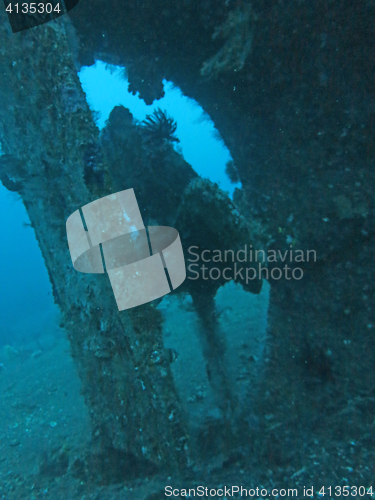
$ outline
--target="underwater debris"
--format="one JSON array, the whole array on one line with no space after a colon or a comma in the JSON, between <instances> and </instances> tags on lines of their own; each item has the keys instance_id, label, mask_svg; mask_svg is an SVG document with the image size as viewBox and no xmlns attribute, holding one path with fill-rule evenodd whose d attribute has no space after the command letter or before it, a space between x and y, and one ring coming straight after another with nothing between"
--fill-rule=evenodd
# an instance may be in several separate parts
<instances>
[{"instance_id":1,"label":"underwater debris","mask_svg":"<svg viewBox=\"0 0 375 500\"><path fill-rule=\"evenodd\" d=\"M166 360L169 362L167 363L172 363L178 359L179 354L175 349L171 348L166 348L164 352Z\"/></svg>"},{"instance_id":2,"label":"underwater debris","mask_svg":"<svg viewBox=\"0 0 375 500\"><path fill-rule=\"evenodd\" d=\"M8 359L12 359L20 355L20 351L14 347L10 345L6 344L3 349L5 358Z\"/></svg>"},{"instance_id":3,"label":"underwater debris","mask_svg":"<svg viewBox=\"0 0 375 500\"><path fill-rule=\"evenodd\" d=\"M179 353L175 350L171 348L167 348L165 349L164 350L164 355L163 357L162 353L156 350L151 355L151 362L154 364L158 364L162 363L164 358L169 364L177 360Z\"/></svg>"},{"instance_id":4,"label":"underwater debris","mask_svg":"<svg viewBox=\"0 0 375 500\"><path fill-rule=\"evenodd\" d=\"M226 71L239 71L243 68L252 48L253 32L253 24L255 17L251 5L249 4L229 13L226 22L215 31L212 38L215 39L221 38L226 40L224 45L216 54L203 64L201 71L201 75L209 79L218 77L219 74Z\"/></svg>"},{"instance_id":5,"label":"underwater debris","mask_svg":"<svg viewBox=\"0 0 375 500\"><path fill-rule=\"evenodd\" d=\"M43 351L40 349L39 349L35 351L31 354L30 358L32 359L35 359L39 357L43 354Z\"/></svg>"},{"instance_id":6,"label":"underwater debris","mask_svg":"<svg viewBox=\"0 0 375 500\"><path fill-rule=\"evenodd\" d=\"M174 135L176 131L177 127L177 123L163 111L159 108L154 111L154 113L146 116L145 120L142 121L141 126L144 138L149 142L157 143L172 142L179 142L179 139Z\"/></svg>"}]
</instances>

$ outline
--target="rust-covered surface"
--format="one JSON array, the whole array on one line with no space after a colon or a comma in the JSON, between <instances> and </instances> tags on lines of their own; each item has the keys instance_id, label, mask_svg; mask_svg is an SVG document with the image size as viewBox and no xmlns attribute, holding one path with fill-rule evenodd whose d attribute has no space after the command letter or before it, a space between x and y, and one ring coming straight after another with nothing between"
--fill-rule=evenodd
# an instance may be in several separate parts
<instances>
[{"instance_id":1,"label":"rust-covered surface","mask_svg":"<svg viewBox=\"0 0 375 500\"><path fill-rule=\"evenodd\" d=\"M3 150L2 175L10 188L17 189L27 209L46 263L53 289L55 300L62 310L63 322L71 344L72 355L77 364L85 398L92 415L93 435L104 449L121 449L140 460L143 467L154 470L155 466L165 465L173 460L175 465L184 466L187 454L184 433L179 420L179 405L174 393L168 364L162 358L158 364L153 363L151 353L163 350L158 312L146 305L130 315L125 311L119 314L107 276L76 273L73 268L67 244L65 222L71 213L96 198L112 192L112 182L104 164L96 165L103 173L103 183L85 183L84 174L85 166L100 157L98 133L82 91L66 36L64 24L55 22L32 30L13 35L8 27L6 17L2 14L1 38L1 131Z\"/></svg>"}]
</instances>

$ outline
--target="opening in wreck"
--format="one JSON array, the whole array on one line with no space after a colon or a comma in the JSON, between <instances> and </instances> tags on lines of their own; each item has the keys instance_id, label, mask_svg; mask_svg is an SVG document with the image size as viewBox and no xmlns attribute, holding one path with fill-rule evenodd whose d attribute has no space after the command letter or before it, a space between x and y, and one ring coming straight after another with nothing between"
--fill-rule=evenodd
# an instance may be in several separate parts
<instances>
[{"instance_id":1,"label":"opening in wreck","mask_svg":"<svg viewBox=\"0 0 375 500\"><path fill-rule=\"evenodd\" d=\"M228 162L232 161L229 151L217 132L212 121L197 102L183 95L180 89L171 82L163 81L165 96L148 106L138 95L134 95L128 91L129 83L124 75L124 67L110 66L101 61L96 61L95 65L82 68L79 73L81 83L90 107L96 114L96 122L100 130L103 128L113 108L118 105L122 105L130 110L135 120L142 121L157 108L164 110L177 122L177 135L180 142L175 144L175 148L183 155L186 160L200 176L218 184L221 189L228 191L231 197L236 188L241 189L241 183L231 181L226 172Z\"/></svg>"},{"instance_id":2,"label":"opening in wreck","mask_svg":"<svg viewBox=\"0 0 375 500\"><path fill-rule=\"evenodd\" d=\"M96 61L95 65L82 68L79 74L81 83L91 108L97 115L97 125L102 130L114 106L121 104L129 109L135 120L141 121L156 108L164 109L177 121L177 136L180 141L176 149L200 176L218 184L232 198L235 189L241 189L241 183L230 170L233 164L229 151L210 118L196 101L183 95L179 88L164 80L164 97L147 106L137 93L135 97L128 90L125 68L107 65L101 61ZM261 373L265 356L267 321L270 285L264 278L260 295L245 292L241 286L230 281L218 289L215 296L215 307L209 320L218 330L218 339L225 347L225 375L244 411L251 413L251 394ZM187 292L164 297L157 307L163 314L163 337L166 350L179 362L170 364L179 396L190 424L197 430L203 425L208 416L214 418L217 401L208 374L213 378L202 350L206 349L203 331L206 325L202 324L193 303L191 295Z\"/></svg>"}]
</instances>

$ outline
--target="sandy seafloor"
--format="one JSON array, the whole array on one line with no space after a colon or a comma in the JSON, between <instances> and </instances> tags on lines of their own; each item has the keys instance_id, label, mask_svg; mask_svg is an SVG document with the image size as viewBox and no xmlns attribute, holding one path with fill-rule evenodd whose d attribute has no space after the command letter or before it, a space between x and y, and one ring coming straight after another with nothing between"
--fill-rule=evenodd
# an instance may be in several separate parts
<instances>
[{"instance_id":1,"label":"sandy seafloor","mask_svg":"<svg viewBox=\"0 0 375 500\"><path fill-rule=\"evenodd\" d=\"M75 474L73 464L92 450L89 413L80 394L80 383L70 353L69 345L64 331L55 328L53 334L47 330L35 340L21 342L0 348L0 360L2 364L0 374L0 499L19 500L29 499L76 500L148 499L155 500L166 498L163 490L167 484L179 489L202 485L214 488L225 486L242 485L247 488L297 488L302 497L303 486L356 485L371 486L371 478L375 477L375 455L368 441L369 435L346 436L321 443L319 439L306 440L297 448L290 447L287 459L277 460L272 450L278 445L275 439L275 422L271 420L268 426L259 428L257 450L254 456L235 454L228 460L211 460L210 466L185 478L175 476L161 475L129 480L117 484L99 485L94 472L89 479L83 480ZM280 425L277 436L287 445L291 432ZM180 335L189 335L189 321L179 321ZM174 317L171 311L170 322L166 327L167 338L171 339ZM221 321L225 327L228 312L224 310ZM263 442L267 448L263 454L258 445ZM195 321L187 307L186 318ZM249 310L242 312L248 317Z\"/></svg>"}]
</instances>

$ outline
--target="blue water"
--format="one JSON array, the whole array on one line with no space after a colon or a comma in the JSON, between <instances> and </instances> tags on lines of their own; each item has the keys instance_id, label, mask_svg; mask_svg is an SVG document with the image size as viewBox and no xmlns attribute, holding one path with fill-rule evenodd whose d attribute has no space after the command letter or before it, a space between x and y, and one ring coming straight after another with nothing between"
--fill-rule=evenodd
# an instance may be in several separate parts
<instances>
[{"instance_id":1,"label":"blue water","mask_svg":"<svg viewBox=\"0 0 375 500\"><path fill-rule=\"evenodd\" d=\"M161 108L174 118L178 125L176 135L180 141L178 146L185 159L201 177L209 179L217 184L232 196L234 189L242 187L240 183L236 184L231 183L225 172L225 165L231 158L229 151L222 142L216 138L214 125L209 117L195 101L183 95L181 91L170 82L164 81L165 96L148 107L138 95L134 96L128 90L129 83L124 77L124 68L109 67L101 61L97 61L95 65L83 68L79 74L81 83L91 109L99 113L97 120L98 127L102 129L112 110L115 106L121 104L129 109L135 118L140 121L157 108Z\"/></svg>"},{"instance_id":2,"label":"blue water","mask_svg":"<svg viewBox=\"0 0 375 500\"><path fill-rule=\"evenodd\" d=\"M24 223L30 223L26 210L17 194L8 192L0 183L0 218L2 226L2 245L0 245L1 277L0 297L1 315L0 343L12 343L21 337L37 336L37 329L42 326L47 317L51 318L58 313L53 304L51 285L40 249L36 240L34 230L30 227L24 227Z\"/></svg>"}]
</instances>

